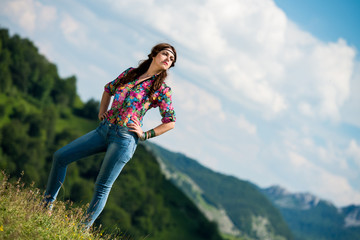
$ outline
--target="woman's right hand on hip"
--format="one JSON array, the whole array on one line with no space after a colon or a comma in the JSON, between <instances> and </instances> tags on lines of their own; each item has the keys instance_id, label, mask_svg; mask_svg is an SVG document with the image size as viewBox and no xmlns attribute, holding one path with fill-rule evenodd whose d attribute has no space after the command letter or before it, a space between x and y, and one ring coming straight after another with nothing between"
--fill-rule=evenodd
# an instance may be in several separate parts
<instances>
[{"instance_id":1,"label":"woman's right hand on hip","mask_svg":"<svg viewBox=\"0 0 360 240\"><path fill-rule=\"evenodd\" d=\"M107 111L103 113L99 113L98 116L99 120L101 121L105 119L107 116L108 118L108 111Z\"/></svg>"}]
</instances>

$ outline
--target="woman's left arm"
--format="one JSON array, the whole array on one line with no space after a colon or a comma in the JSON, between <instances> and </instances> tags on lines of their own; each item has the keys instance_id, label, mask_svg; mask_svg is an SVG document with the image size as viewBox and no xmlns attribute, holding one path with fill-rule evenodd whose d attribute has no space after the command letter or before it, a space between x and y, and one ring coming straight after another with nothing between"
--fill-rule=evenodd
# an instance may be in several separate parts
<instances>
[{"instance_id":1,"label":"woman's left arm","mask_svg":"<svg viewBox=\"0 0 360 240\"><path fill-rule=\"evenodd\" d=\"M154 107L158 106L160 112L162 124L146 132L145 131L145 135L137 118L133 118L131 119L133 123L129 123L127 126L131 129L128 131L135 132L140 139L145 140L157 136L161 135L166 132L174 128L176 119L174 110L172 104L172 93L170 87L164 86L161 90L159 94L155 99L157 99L155 102Z\"/></svg>"},{"instance_id":2,"label":"woman's left arm","mask_svg":"<svg viewBox=\"0 0 360 240\"><path fill-rule=\"evenodd\" d=\"M163 123L153 129L155 133L155 136L157 136L161 135L166 132L174 128L175 126L175 122L170 122L168 123ZM141 128L140 124L137 120L133 119L133 123L131 123L127 124L128 127L130 132L135 132L139 138L141 138L144 132L143 131ZM147 132L150 134L151 129Z\"/></svg>"},{"instance_id":3,"label":"woman's left arm","mask_svg":"<svg viewBox=\"0 0 360 240\"><path fill-rule=\"evenodd\" d=\"M175 126L175 122L171 122L167 123L163 123L158 126L154 128L155 134L157 136L158 136L174 128Z\"/></svg>"}]
</instances>

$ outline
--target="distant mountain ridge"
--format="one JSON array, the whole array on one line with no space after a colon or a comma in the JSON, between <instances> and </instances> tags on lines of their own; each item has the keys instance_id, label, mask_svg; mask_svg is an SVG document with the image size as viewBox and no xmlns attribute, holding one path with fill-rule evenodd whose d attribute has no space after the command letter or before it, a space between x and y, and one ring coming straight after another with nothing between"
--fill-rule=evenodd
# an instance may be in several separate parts
<instances>
[{"instance_id":1,"label":"distant mountain ridge","mask_svg":"<svg viewBox=\"0 0 360 240\"><path fill-rule=\"evenodd\" d=\"M262 190L277 206L285 208L297 208L302 210L306 210L317 206L321 199L309 193L291 193L286 190L286 189L279 186L271 186L273 187L266 188Z\"/></svg>"},{"instance_id":2,"label":"distant mountain ridge","mask_svg":"<svg viewBox=\"0 0 360 240\"><path fill-rule=\"evenodd\" d=\"M291 193L279 186L274 186L261 190L279 209L295 235L297 239L312 240L324 239L328 240L347 239L351 240L360 239L360 206L352 205L340 208L338 208L328 201L319 198L309 193Z\"/></svg>"},{"instance_id":3,"label":"distant mountain ridge","mask_svg":"<svg viewBox=\"0 0 360 240\"><path fill-rule=\"evenodd\" d=\"M311 193L292 193L279 186L274 186L262 189L251 183L215 172L203 166L182 154L171 152L151 143L146 146L153 151L166 177L181 189L192 199L208 218L218 223L221 232L234 236L245 236L254 239L293 239L286 226L290 228L295 240L353 240L360 239L360 206L353 205L341 208L335 207L331 202L323 200ZM270 208L265 201L260 204L256 201L260 198L254 189L267 198L281 213L279 218L276 211L272 212L275 216L270 216L259 210L264 204ZM223 186L230 184L235 189L242 188L243 200L227 204L232 199L226 199L229 195L229 188L219 186L213 178L218 179ZM280 231L271 225L275 220L282 224L282 220L287 222ZM238 224L242 221L248 224Z\"/></svg>"}]
</instances>

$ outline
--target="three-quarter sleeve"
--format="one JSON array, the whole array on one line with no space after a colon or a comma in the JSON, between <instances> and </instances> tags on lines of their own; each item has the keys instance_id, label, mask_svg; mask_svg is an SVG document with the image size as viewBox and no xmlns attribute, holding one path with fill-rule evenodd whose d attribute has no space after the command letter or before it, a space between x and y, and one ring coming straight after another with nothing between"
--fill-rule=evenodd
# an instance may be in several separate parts
<instances>
[{"instance_id":1,"label":"three-quarter sleeve","mask_svg":"<svg viewBox=\"0 0 360 240\"><path fill-rule=\"evenodd\" d=\"M127 69L118 76L117 78L112 81L108 83L104 86L104 91L105 91L111 95L111 96L115 94L116 90L117 87L119 82L121 81L123 77L125 77L127 73L133 69L134 68L129 68Z\"/></svg>"},{"instance_id":2,"label":"three-quarter sleeve","mask_svg":"<svg viewBox=\"0 0 360 240\"><path fill-rule=\"evenodd\" d=\"M159 94L156 99L156 104L159 108L160 113L162 117L161 122L162 120L162 123L176 122L176 115L173 107L172 100L172 92L170 87L166 86L160 90Z\"/></svg>"}]
</instances>

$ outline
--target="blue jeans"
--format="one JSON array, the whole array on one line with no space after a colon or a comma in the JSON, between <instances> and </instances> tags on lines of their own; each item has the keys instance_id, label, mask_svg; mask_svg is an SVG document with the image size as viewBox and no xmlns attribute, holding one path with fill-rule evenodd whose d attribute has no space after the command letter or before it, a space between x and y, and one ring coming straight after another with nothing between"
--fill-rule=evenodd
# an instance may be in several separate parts
<instances>
[{"instance_id":1,"label":"blue jeans","mask_svg":"<svg viewBox=\"0 0 360 240\"><path fill-rule=\"evenodd\" d=\"M52 202L54 202L65 179L66 171L68 164L88 156L101 152L106 152L105 156L95 183L95 191L93 197L86 214L84 222L85 228L89 228L100 214L104 207L113 184L119 175L124 166L132 157L137 145L138 139L136 134L128 131L128 128L110 124L107 120L103 120L96 129L77 139L55 152L52 166L48 181L44 200L47 206L52 207Z\"/></svg>"}]
</instances>

